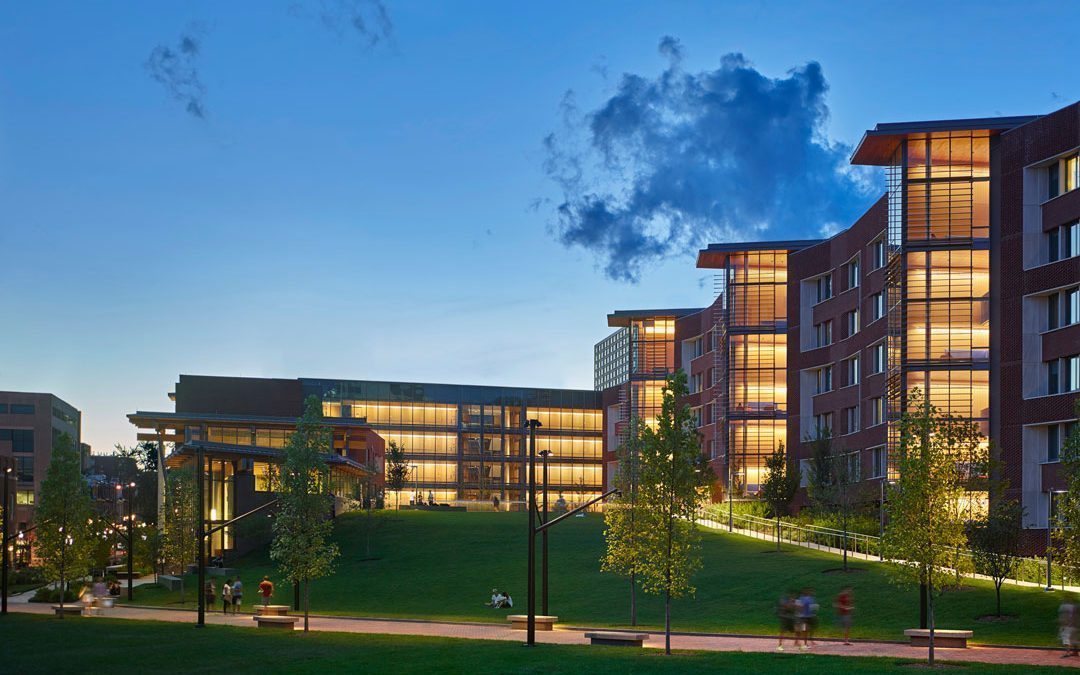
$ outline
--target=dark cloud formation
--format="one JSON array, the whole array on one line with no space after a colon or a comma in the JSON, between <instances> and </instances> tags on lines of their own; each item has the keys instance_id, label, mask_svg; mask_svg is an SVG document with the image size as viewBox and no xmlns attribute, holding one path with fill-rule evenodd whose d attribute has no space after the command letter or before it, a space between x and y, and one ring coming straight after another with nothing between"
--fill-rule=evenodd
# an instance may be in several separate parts
<instances>
[{"instance_id":1,"label":"dark cloud formation","mask_svg":"<svg viewBox=\"0 0 1080 675\"><path fill-rule=\"evenodd\" d=\"M320 0L316 12L318 18L326 28L342 37L352 36L360 40L365 47L372 48L390 39L394 32L394 26L389 13L381 0ZM302 15L310 11L313 6L305 4L293 4L294 13Z\"/></svg>"},{"instance_id":2,"label":"dark cloud formation","mask_svg":"<svg viewBox=\"0 0 1080 675\"><path fill-rule=\"evenodd\" d=\"M714 242L776 238L811 238L851 223L881 188L879 176L848 164L851 147L828 139L825 128L829 112L824 100L828 87L819 63L810 62L776 79L761 74L742 54L727 54L715 70L689 74L682 69L683 48L677 39L664 36L658 48L669 64L656 78L624 73L614 94L594 111L581 113L570 91L562 101L563 130L545 137L545 170L561 189L563 200L555 209L553 229L564 246L584 248L598 255L609 278L635 282L648 264Z\"/></svg>"},{"instance_id":3,"label":"dark cloud formation","mask_svg":"<svg viewBox=\"0 0 1080 675\"><path fill-rule=\"evenodd\" d=\"M200 119L205 119L207 113L205 103L206 88L201 81L197 64L204 32L199 25L193 25L182 33L174 46L162 44L155 47L144 65L151 77L164 86L170 97L184 105L186 113Z\"/></svg>"}]
</instances>

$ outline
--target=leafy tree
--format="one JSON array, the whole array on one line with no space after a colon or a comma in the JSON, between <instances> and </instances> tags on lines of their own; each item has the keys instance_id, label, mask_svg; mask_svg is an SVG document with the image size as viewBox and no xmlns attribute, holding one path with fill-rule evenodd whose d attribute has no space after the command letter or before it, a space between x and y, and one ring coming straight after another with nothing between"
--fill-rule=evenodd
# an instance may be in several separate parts
<instances>
[{"instance_id":1,"label":"leafy tree","mask_svg":"<svg viewBox=\"0 0 1080 675\"><path fill-rule=\"evenodd\" d=\"M178 572L181 579L181 602L185 600L185 591L183 582L185 566L195 560L198 552L197 527L199 515L197 501L197 488L194 467L172 468L168 474L166 495L166 508L167 516L164 520L165 524L163 539L163 555L165 567Z\"/></svg>"},{"instance_id":2,"label":"leafy tree","mask_svg":"<svg viewBox=\"0 0 1080 675\"><path fill-rule=\"evenodd\" d=\"M620 492L617 497L609 501L604 513L606 528L605 532L606 550L601 562L601 570L627 577L630 583L630 624L636 626L636 594L638 569L642 562L642 551L643 529L650 519L642 516L638 492L642 438L641 431L643 427L637 417L632 417L625 439L616 450L619 461L615 483Z\"/></svg>"},{"instance_id":3,"label":"leafy tree","mask_svg":"<svg viewBox=\"0 0 1080 675\"><path fill-rule=\"evenodd\" d=\"M981 436L977 423L938 410L917 387L909 392L907 409L900 419L897 465L899 477L890 490L886 508L889 516L882 545L885 556L894 562L890 568L898 582L925 585L930 635L928 659L930 666L934 665L935 595L960 584L962 574L971 568L970 559L963 554L967 544L965 528L968 513L964 501L973 480L983 475L988 462L985 451L980 446Z\"/></svg>"},{"instance_id":4,"label":"leafy tree","mask_svg":"<svg viewBox=\"0 0 1080 675\"><path fill-rule=\"evenodd\" d=\"M1080 522L1080 423L1075 423L1063 444L1060 454L1060 461L1066 485L1066 491L1058 495L1056 523L1048 523L1054 535L1056 552L1063 564L1074 569L1080 567L1080 527L1073 526ZM1080 398L1075 403L1076 414L1080 417Z\"/></svg>"},{"instance_id":5,"label":"leafy tree","mask_svg":"<svg viewBox=\"0 0 1080 675\"><path fill-rule=\"evenodd\" d=\"M278 494L279 506L273 523L274 537L269 555L278 565L283 576L294 583L303 585L304 631L309 630L310 581L331 574L339 549L329 540L334 522L330 518L333 498L329 491L329 470L323 458L333 450L330 429L322 421L322 405L318 397L311 396L306 400L304 414L298 419L296 431L285 446L279 477Z\"/></svg>"},{"instance_id":6,"label":"leafy tree","mask_svg":"<svg viewBox=\"0 0 1080 675\"><path fill-rule=\"evenodd\" d=\"M818 427L813 434L807 436L806 441L810 446L811 454L809 461L807 496L814 509L821 512L830 512L833 505L834 470L835 462L831 429L824 427Z\"/></svg>"},{"instance_id":7,"label":"leafy tree","mask_svg":"<svg viewBox=\"0 0 1080 675\"><path fill-rule=\"evenodd\" d=\"M51 460L42 486L36 516L38 522L35 543L48 578L59 581L61 604L70 579L78 579L86 576L90 567L96 542L93 529L94 513L89 488L82 475L80 455L68 434L60 434L53 448Z\"/></svg>"},{"instance_id":8,"label":"leafy tree","mask_svg":"<svg viewBox=\"0 0 1080 675\"><path fill-rule=\"evenodd\" d=\"M155 528L144 527L142 532L135 537L135 564L139 569L152 569L156 581L164 559L165 543L165 536Z\"/></svg>"},{"instance_id":9,"label":"leafy tree","mask_svg":"<svg viewBox=\"0 0 1080 675\"><path fill-rule=\"evenodd\" d=\"M405 445L392 440L387 444L386 453L387 476L386 481L388 487L396 493L396 506L400 509L400 493L406 486L410 470L409 466L405 457Z\"/></svg>"},{"instance_id":10,"label":"leafy tree","mask_svg":"<svg viewBox=\"0 0 1080 675\"><path fill-rule=\"evenodd\" d=\"M777 550L780 551L780 519L784 516L789 514L790 508L799 487L800 480L797 472L789 470L784 444L782 441L776 451L766 458L765 463L767 473L760 487L760 495L769 508L770 514L775 520L776 526L776 538Z\"/></svg>"},{"instance_id":11,"label":"leafy tree","mask_svg":"<svg viewBox=\"0 0 1080 675\"><path fill-rule=\"evenodd\" d=\"M690 409L684 402L688 392L685 373L679 369L667 379L662 391L662 406L655 428L643 428L640 452L638 498L641 508L640 563L635 570L645 592L665 596L665 652L670 654L670 599L693 594L692 576L701 567L700 538L695 521L709 481L709 473L700 451L699 440Z\"/></svg>"},{"instance_id":12,"label":"leafy tree","mask_svg":"<svg viewBox=\"0 0 1080 675\"><path fill-rule=\"evenodd\" d=\"M1001 587L1005 579L1011 577L1019 565L1021 554L1022 521L1024 512L1022 505L1016 500L1000 497L991 501L990 508L985 516L968 524L968 536L976 572L990 577L994 580L996 595L996 615L1001 617Z\"/></svg>"}]
</instances>

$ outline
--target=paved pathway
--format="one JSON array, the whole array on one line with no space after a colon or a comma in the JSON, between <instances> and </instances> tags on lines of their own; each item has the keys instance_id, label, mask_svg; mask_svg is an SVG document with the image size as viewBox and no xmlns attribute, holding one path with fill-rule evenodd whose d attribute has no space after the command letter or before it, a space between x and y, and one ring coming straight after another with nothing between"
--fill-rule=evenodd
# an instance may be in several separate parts
<instances>
[{"instance_id":1,"label":"paved pathway","mask_svg":"<svg viewBox=\"0 0 1080 675\"><path fill-rule=\"evenodd\" d=\"M491 640L524 641L524 633L496 624L447 623L430 621L371 619L320 616L310 618L311 630L353 633L408 635ZM1060 650L974 646L967 649L937 648L938 659L988 663L1080 667L1080 658L1062 659ZM772 652L776 650L776 638L746 636L730 637L698 635L672 635L672 649L685 649L719 651ZM866 656L920 659L926 657L926 649L895 643L862 641L847 645L832 641L821 641L811 649L811 653L847 656ZM127 607L119 606L105 611L104 615L113 618L195 623L195 612L191 610ZM550 632L537 631L538 642L557 644L588 644L583 630L558 629ZM255 627L255 623L249 614L225 615L216 612L206 614L209 624ZM43 604L13 604L10 611L40 614L51 614L50 606ZM663 648L663 634L652 634L645 646L652 648Z\"/></svg>"}]
</instances>

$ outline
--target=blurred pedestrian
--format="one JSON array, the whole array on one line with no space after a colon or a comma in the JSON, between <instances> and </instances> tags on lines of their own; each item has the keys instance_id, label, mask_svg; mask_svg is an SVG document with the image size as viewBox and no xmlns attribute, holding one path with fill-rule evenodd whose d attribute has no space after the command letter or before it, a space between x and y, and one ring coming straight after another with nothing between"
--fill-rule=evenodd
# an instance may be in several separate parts
<instances>
[{"instance_id":1,"label":"blurred pedestrian","mask_svg":"<svg viewBox=\"0 0 1080 675\"><path fill-rule=\"evenodd\" d=\"M797 648L797 638L795 635L795 618L796 610L795 603L796 597L794 592L790 591L781 596L777 602L776 611L779 623L779 632L777 650L784 651L783 645L783 641L785 634L791 634Z\"/></svg>"},{"instance_id":2,"label":"blurred pedestrian","mask_svg":"<svg viewBox=\"0 0 1080 675\"><path fill-rule=\"evenodd\" d=\"M205 600L205 607L211 611L216 601L216 597L213 582L210 580L206 580L203 591Z\"/></svg>"},{"instance_id":3,"label":"blurred pedestrian","mask_svg":"<svg viewBox=\"0 0 1080 675\"><path fill-rule=\"evenodd\" d=\"M840 592L836 599L834 606L838 622L843 631L845 645L850 645L850 630L852 622L852 614L854 609L852 588L846 585Z\"/></svg>"},{"instance_id":4,"label":"blurred pedestrian","mask_svg":"<svg viewBox=\"0 0 1080 675\"><path fill-rule=\"evenodd\" d=\"M233 603L232 586L232 578L227 579L223 585L221 594L223 606L223 614L229 613L229 610Z\"/></svg>"},{"instance_id":5,"label":"blurred pedestrian","mask_svg":"<svg viewBox=\"0 0 1080 675\"><path fill-rule=\"evenodd\" d=\"M1074 596L1070 594L1065 596L1059 608L1058 616L1059 634L1065 653L1062 658L1077 656L1076 626L1077 622L1077 604Z\"/></svg>"}]
</instances>

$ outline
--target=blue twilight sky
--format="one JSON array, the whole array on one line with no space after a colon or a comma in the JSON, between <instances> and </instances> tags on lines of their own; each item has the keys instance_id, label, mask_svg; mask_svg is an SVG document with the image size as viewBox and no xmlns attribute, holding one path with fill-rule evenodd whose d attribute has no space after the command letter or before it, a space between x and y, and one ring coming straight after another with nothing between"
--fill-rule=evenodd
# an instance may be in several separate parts
<instances>
[{"instance_id":1,"label":"blue twilight sky","mask_svg":"<svg viewBox=\"0 0 1080 675\"><path fill-rule=\"evenodd\" d=\"M635 283L613 280L596 251L559 242L555 208L566 195L545 170L545 136L562 128L564 94L571 89L582 120L616 94L624 72L656 79L676 57L657 48L664 36L678 38L684 73L713 71L726 53L739 52L766 78L787 78L791 69L819 62L830 116L818 133L849 146L878 121L1044 113L1080 98L1080 77L1071 56L1080 4L1034 1L1021 3L451 2L385 0L385 17L373 1L324 0L320 2L2 3L0 12L0 389L52 391L84 411L84 438L100 451L135 439L124 415L136 409L172 409L166 397L179 373L432 381L591 388L592 344L608 333L604 314L616 308L705 305L711 300L712 277L694 268L692 255L675 255L641 266ZM808 221L801 236L815 236L825 224ZM155 72L178 87L174 99ZM574 152L572 137L561 137L564 151Z\"/></svg>"}]
</instances>

